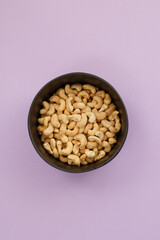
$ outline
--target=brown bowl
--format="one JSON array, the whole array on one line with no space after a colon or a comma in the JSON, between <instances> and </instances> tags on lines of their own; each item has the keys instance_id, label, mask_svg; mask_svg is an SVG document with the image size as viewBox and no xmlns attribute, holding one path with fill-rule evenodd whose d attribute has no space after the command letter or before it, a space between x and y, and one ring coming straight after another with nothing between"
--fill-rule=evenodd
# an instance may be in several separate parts
<instances>
[{"instance_id":1,"label":"brown bowl","mask_svg":"<svg viewBox=\"0 0 160 240\"><path fill-rule=\"evenodd\" d=\"M78 173L93 170L102 166L109 162L118 154L122 147L125 141L127 135L128 129L128 118L127 114L126 109L122 100L117 91L106 81L101 78L91 74L78 72L74 72L76 73L71 73L60 76L52 80L42 87L37 94L33 100L29 111L28 120L28 129L31 141L38 154L44 159L47 163L56 168L67 172ZM41 141L40 136L37 130L37 120L40 116L39 111L41 107L42 101L48 100L50 96L60 88L64 87L67 83L71 84L76 83L86 83L91 84L107 92L111 95L113 103L116 105L119 112L122 126L120 131L118 134L118 138L117 142L112 149L106 156L101 159L97 161L84 166L74 166L63 163L56 159L47 152L44 148Z\"/></svg>"}]
</instances>

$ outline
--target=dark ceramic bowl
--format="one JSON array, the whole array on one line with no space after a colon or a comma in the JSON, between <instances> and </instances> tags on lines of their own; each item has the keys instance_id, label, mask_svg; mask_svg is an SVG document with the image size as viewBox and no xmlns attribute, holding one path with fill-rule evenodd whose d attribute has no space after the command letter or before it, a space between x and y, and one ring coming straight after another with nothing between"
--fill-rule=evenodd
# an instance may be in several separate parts
<instances>
[{"instance_id":1,"label":"dark ceramic bowl","mask_svg":"<svg viewBox=\"0 0 160 240\"><path fill-rule=\"evenodd\" d=\"M109 162L118 154L122 147L125 141L127 135L128 129L128 119L126 109L123 102L121 98L117 92L109 83L97 76L91 74L85 73L78 72L74 73L71 73L60 76L52 80L42 87L33 100L30 109L28 117L28 127L30 138L34 147L39 155L49 164L54 167L61 170L68 172L78 173L93 170L102 166ZM120 131L118 134L118 139L117 143L113 146L112 150L103 158L93 163L83 166L77 167L79 166L74 166L63 163L56 159L47 152L44 148L40 139L40 135L38 134L37 127L37 119L40 117L39 112L41 105L42 101L48 100L50 96L60 88L64 87L67 83L71 84L76 83L88 83L106 91L111 95L112 99L120 113L120 117L122 126Z\"/></svg>"}]
</instances>

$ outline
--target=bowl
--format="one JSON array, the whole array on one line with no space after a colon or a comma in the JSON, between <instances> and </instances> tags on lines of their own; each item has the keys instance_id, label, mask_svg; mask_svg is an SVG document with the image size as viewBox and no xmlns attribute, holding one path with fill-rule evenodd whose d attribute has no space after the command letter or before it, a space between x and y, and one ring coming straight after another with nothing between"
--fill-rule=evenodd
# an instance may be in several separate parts
<instances>
[{"instance_id":1,"label":"bowl","mask_svg":"<svg viewBox=\"0 0 160 240\"><path fill-rule=\"evenodd\" d=\"M36 95L33 100L29 111L28 118L28 129L31 141L35 149L42 159L52 166L56 168L67 172L78 173L90 171L98 168L103 166L111 161L118 154L122 147L126 139L127 134L128 130L128 118L125 106L120 96L113 86L103 79L97 76L91 74L79 72L69 73L58 77L52 80L42 87ZM121 121L121 129L118 134L117 138L117 142L106 156L101 159L97 161L84 166L75 166L60 162L59 159L56 159L47 152L44 148L41 141L40 136L37 130L38 125L37 120L40 116L39 111L41 107L42 101L48 100L50 96L60 88L64 87L66 83L67 84L72 84L75 83L82 83L80 84L86 83L91 84L97 87L101 90L103 90L107 92L111 95L112 101L117 107Z\"/></svg>"}]
</instances>

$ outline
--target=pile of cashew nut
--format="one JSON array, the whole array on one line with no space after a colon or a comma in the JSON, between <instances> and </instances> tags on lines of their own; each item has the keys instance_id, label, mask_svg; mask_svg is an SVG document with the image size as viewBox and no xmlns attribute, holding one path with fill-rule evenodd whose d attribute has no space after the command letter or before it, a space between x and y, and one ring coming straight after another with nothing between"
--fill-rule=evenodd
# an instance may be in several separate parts
<instances>
[{"instance_id":1,"label":"pile of cashew nut","mask_svg":"<svg viewBox=\"0 0 160 240\"><path fill-rule=\"evenodd\" d=\"M38 118L38 125L37 130L41 136L41 140L45 149L55 158L59 159L61 162L79 166L94 162L104 157L107 153L111 151L112 146L117 142L117 138L116 134L120 131L121 125L119 115L115 105L112 101L110 95L104 91L97 88L89 84L81 84L78 83L70 85L66 83L65 88L61 88L48 99L50 100L42 102L42 109L40 109L41 118Z\"/></svg>"}]
</instances>

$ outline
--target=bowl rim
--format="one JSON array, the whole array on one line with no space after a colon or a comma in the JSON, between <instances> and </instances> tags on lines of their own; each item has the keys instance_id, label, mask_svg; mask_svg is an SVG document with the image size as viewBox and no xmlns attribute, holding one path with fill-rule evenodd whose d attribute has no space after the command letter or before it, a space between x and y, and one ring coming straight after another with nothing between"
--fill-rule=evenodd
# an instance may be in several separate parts
<instances>
[{"instance_id":1,"label":"bowl rim","mask_svg":"<svg viewBox=\"0 0 160 240\"><path fill-rule=\"evenodd\" d=\"M90 73L82 72L71 72L59 76L51 80L44 85L42 86L33 99L30 106L28 113L27 124L29 136L33 146L40 157L47 163L53 167L59 170L70 173L82 173L91 171L99 168L107 164L116 157L122 148L126 140L128 133L129 126L128 115L125 105L121 97L117 91L109 82L98 76ZM98 165L89 169L84 169L82 170L79 166L79 169L75 170L62 168L58 166L53 164L47 160L46 159L41 153L35 143L32 136L30 124L31 110L34 103L37 97L45 87L46 87L52 82L56 80L65 76L73 75L77 75L75 74L87 75L98 79L105 83L107 83L111 89L115 92L121 101L124 108L125 116L126 120L126 124L124 134L124 136L120 145L115 153L109 158L105 161Z\"/></svg>"}]
</instances>

